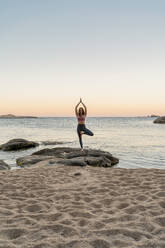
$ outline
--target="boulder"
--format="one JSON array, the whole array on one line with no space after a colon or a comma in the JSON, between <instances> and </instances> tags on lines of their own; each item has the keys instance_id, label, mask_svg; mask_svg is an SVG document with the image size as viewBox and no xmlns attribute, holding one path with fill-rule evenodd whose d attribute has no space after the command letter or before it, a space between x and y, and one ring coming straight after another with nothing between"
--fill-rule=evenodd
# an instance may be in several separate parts
<instances>
[{"instance_id":1,"label":"boulder","mask_svg":"<svg viewBox=\"0 0 165 248\"><path fill-rule=\"evenodd\" d=\"M61 147L55 147L57 148L47 149L43 149L39 151L33 153L32 155L23 157L16 160L18 166L24 167L28 167L38 162L48 160L47 166L48 165L55 165L60 164L72 166L95 166L110 167L118 163L119 159L115 157L113 157L111 153L95 149L84 149L82 152L79 148Z\"/></svg>"},{"instance_id":2,"label":"boulder","mask_svg":"<svg viewBox=\"0 0 165 248\"><path fill-rule=\"evenodd\" d=\"M160 124L165 124L165 116L163 116L156 118L153 122L153 123Z\"/></svg>"},{"instance_id":3,"label":"boulder","mask_svg":"<svg viewBox=\"0 0 165 248\"><path fill-rule=\"evenodd\" d=\"M24 139L13 139L11 140L6 143L1 145L0 148L1 150L6 151L14 151L22 149L26 149L38 146L39 144L35 142L26 140Z\"/></svg>"},{"instance_id":4,"label":"boulder","mask_svg":"<svg viewBox=\"0 0 165 248\"><path fill-rule=\"evenodd\" d=\"M57 160L55 164L57 163L67 165L79 166L83 166L87 165L94 166L111 167L119 162L119 158L113 157L111 153L95 149L84 149L82 152L79 148L61 147L55 147L57 148L47 149L43 149L39 151L33 153L32 156L38 156L42 157L47 156L51 156L55 158L60 158L60 160Z\"/></svg>"},{"instance_id":5,"label":"boulder","mask_svg":"<svg viewBox=\"0 0 165 248\"><path fill-rule=\"evenodd\" d=\"M9 170L10 168L10 166L2 160L0 160L0 170Z\"/></svg>"},{"instance_id":6,"label":"boulder","mask_svg":"<svg viewBox=\"0 0 165 248\"><path fill-rule=\"evenodd\" d=\"M30 167L30 166L35 164L36 163L47 160L54 158L55 157L50 156L46 156L34 155L28 155L30 156L21 157L17 159L16 160L17 165L24 168L26 167Z\"/></svg>"}]
</instances>

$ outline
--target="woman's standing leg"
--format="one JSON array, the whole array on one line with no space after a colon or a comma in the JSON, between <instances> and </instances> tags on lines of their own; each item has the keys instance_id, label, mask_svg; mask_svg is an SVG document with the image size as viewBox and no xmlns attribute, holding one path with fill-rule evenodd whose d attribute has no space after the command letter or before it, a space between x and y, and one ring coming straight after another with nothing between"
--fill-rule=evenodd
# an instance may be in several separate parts
<instances>
[{"instance_id":1,"label":"woman's standing leg","mask_svg":"<svg viewBox=\"0 0 165 248\"><path fill-rule=\"evenodd\" d=\"M82 149L83 149L82 136L81 132L79 128L80 127L77 127L77 131L79 139L79 142Z\"/></svg>"}]
</instances>

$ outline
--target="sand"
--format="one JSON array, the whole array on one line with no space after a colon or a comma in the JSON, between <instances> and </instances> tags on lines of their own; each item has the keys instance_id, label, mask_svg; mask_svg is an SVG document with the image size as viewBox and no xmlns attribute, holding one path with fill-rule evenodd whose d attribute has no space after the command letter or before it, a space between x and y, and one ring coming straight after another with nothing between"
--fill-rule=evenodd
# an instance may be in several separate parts
<instances>
[{"instance_id":1,"label":"sand","mask_svg":"<svg viewBox=\"0 0 165 248\"><path fill-rule=\"evenodd\" d=\"M111 168L85 167L86 168L63 166L48 166L46 167L34 167L32 168L0 172L0 248L117 248L121 247L134 248L165 248L165 170L149 169L129 169Z\"/></svg>"}]
</instances>

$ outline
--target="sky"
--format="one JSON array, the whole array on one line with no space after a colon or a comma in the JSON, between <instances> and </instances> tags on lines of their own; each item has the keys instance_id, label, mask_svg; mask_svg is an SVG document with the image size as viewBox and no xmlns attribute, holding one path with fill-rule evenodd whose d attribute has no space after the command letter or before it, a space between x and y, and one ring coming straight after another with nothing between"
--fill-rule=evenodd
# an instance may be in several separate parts
<instances>
[{"instance_id":1,"label":"sky","mask_svg":"<svg viewBox=\"0 0 165 248\"><path fill-rule=\"evenodd\" d=\"M87 107L89 116L141 116L153 114L165 115L165 72L165 51L164 47L165 41L165 0L53 0L0 0L0 114L6 114L46 116L73 116L75 106L81 96Z\"/></svg>"}]
</instances>

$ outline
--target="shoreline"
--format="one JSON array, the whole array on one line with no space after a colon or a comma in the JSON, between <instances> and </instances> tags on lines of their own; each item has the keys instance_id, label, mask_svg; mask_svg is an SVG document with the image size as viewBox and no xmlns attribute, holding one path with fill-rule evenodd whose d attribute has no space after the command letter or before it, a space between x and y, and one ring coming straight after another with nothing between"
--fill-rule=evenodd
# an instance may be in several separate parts
<instances>
[{"instance_id":1,"label":"shoreline","mask_svg":"<svg viewBox=\"0 0 165 248\"><path fill-rule=\"evenodd\" d=\"M0 189L1 193L0 206L0 217L1 221L0 234L1 247L5 246L21 248L23 247L32 248L44 247L51 248L55 247L59 248L74 247L93 248L97 247L108 248L108 247L117 248L125 247L148 248L154 247L159 248L165 247L165 236L164 232L165 222L165 191L164 181L165 171L161 169L135 169L115 168L92 167L88 166L84 167L80 167L57 165L45 166L47 162L39 162L39 163L32 167L18 170L4 171L0 171Z\"/></svg>"}]
</instances>

